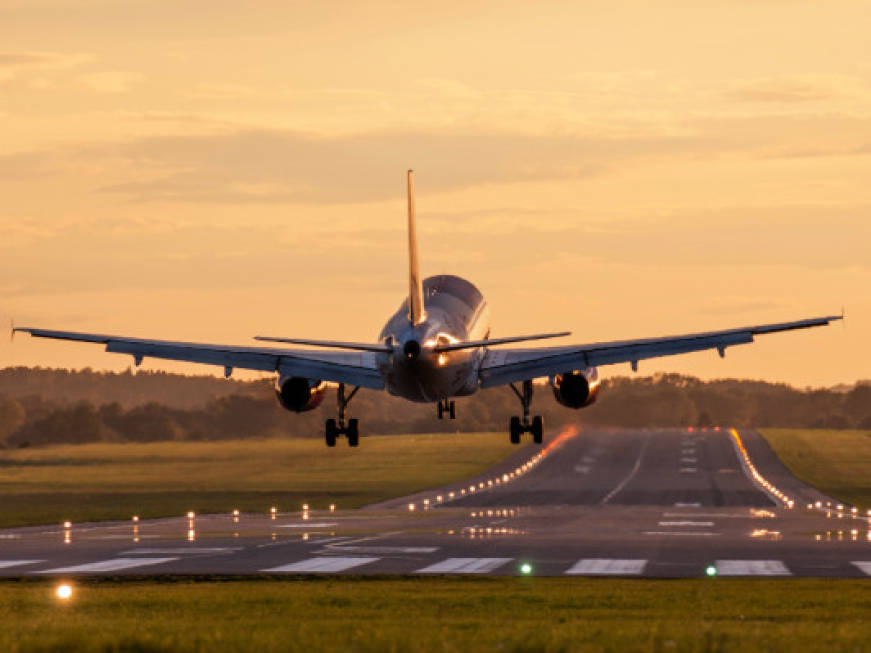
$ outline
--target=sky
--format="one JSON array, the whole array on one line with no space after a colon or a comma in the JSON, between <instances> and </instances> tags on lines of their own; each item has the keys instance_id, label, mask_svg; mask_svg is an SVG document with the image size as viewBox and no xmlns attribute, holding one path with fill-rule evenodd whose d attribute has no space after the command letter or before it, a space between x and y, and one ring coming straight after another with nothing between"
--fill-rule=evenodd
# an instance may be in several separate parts
<instances>
[{"instance_id":1,"label":"sky","mask_svg":"<svg viewBox=\"0 0 871 653\"><path fill-rule=\"evenodd\" d=\"M642 362L638 373L679 372L708 378L739 377L821 387L871 378L871 45L867 29L871 0L771 0L523 2L324 2L196 0L0 0L0 318L18 325L203 342L249 344L253 335L373 341L407 290L404 170L415 168L422 272L460 274L479 286L491 305L494 337L565 329L574 332L567 344L677 334L847 312L847 325L772 336L729 350L724 360L710 352ZM88 345L19 338L0 343L0 364L126 370L131 360ZM145 360L147 369L214 370ZM631 373L622 365L603 369L606 375Z\"/></svg>"}]
</instances>

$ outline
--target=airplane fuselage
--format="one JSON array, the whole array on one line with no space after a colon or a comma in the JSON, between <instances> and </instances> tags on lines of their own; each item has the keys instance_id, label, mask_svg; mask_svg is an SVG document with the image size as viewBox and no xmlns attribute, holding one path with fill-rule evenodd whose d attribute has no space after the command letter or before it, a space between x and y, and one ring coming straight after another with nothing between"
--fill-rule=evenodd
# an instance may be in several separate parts
<instances>
[{"instance_id":1,"label":"airplane fuselage","mask_svg":"<svg viewBox=\"0 0 871 653\"><path fill-rule=\"evenodd\" d=\"M395 348L396 354L377 354L377 365L385 380L387 392L414 402L435 402L449 397L473 394L479 388L478 372L485 353L483 347L442 353L428 351L432 346L487 339L491 331L489 309L481 292L470 282L452 275L441 275L426 279L423 283L424 318L416 325L410 324L407 300L387 323L381 333L379 342Z\"/></svg>"}]
</instances>

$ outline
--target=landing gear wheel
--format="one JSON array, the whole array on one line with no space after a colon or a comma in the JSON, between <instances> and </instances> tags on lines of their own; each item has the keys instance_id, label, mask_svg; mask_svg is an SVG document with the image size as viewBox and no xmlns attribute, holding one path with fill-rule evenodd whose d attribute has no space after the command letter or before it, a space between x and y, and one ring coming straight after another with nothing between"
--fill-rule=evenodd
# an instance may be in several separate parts
<instances>
[{"instance_id":1,"label":"landing gear wheel","mask_svg":"<svg viewBox=\"0 0 871 653\"><path fill-rule=\"evenodd\" d=\"M451 420L455 420L456 418L456 414L455 403L454 401L450 401L449 406L449 416Z\"/></svg>"},{"instance_id":2,"label":"landing gear wheel","mask_svg":"<svg viewBox=\"0 0 871 653\"><path fill-rule=\"evenodd\" d=\"M444 405L442 401L439 401L438 405L437 410L438 419L440 420L444 419Z\"/></svg>"},{"instance_id":3,"label":"landing gear wheel","mask_svg":"<svg viewBox=\"0 0 871 653\"><path fill-rule=\"evenodd\" d=\"M532 423L531 429L533 440L535 444L542 444L543 440L544 430L544 422L542 416L535 416Z\"/></svg>"},{"instance_id":4,"label":"landing gear wheel","mask_svg":"<svg viewBox=\"0 0 871 653\"><path fill-rule=\"evenodd\" d=\"M350 447L357 447L359 443L359 423L357 419L350 419L348 425L346 434L347 436L348 443Z\"/></svg>"},{"instance_id":5,"label":"landing gear wheel","mask_svg":"<svg viewBox=\"0 0 871 653\"><path fill-rule=\"evenodd\" d=\"M329 419L326 421L325 434L326 443L328 447L335 447L338 434L338 429L337 424L335 419Z\"/></svg>"},{"instance_id":6,"label":"landing gear wheel","mask_svg":"<svg viewBox=\"0 0 871 653\"><path fill-rule=\"evenodd\" d=\"M510 418L509 429L510 438L510 442L515 445L520 443L521 431L521 427L520 418L516 416Z\"/></svg>"}]
</instances>

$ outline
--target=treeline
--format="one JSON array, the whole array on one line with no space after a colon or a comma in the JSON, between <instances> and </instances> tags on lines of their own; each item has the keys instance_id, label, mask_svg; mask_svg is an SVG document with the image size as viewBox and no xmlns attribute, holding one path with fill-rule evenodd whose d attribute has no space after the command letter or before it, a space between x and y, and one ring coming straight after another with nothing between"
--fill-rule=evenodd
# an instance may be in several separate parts
<instances>
[{"instance_id":1,"label":"treeline","mask_svg":"<svg viewBox=\"0 0 871 653\"><path fill-rule=\"evenodd\" d=\"M304 414L288 413L278 405L269 381L229 382L209 377L191 377L161 373L123 374L37 370L14 369L0 371L0 447L17 447L102 441L202 440L280 436L299 437L322 437L324 420L335 415L335 391L330 390L320 408ZM658 426L715 425L871 429L871 383L861 383L849 389L797 389L787 385L743 380L702 381L692 377L671 374L637 378L618 377L604 381L597 404L577 412L558 405L548 387L537 387L533 407L551 429L572 421L594 426L654 427ZM349 415L360 419L362 434L505 430L510 416L519 413L519 402L508 388L496 388L457 400L458 420L437 421L435 405L410 403L383 393L361 391L350 406ZM99 400L101 389L108 387L111 401ZM9 391L9 378L20 378L22 383ZM39 393L35 380L46 381Z\"/></svg>"}]
</instances>

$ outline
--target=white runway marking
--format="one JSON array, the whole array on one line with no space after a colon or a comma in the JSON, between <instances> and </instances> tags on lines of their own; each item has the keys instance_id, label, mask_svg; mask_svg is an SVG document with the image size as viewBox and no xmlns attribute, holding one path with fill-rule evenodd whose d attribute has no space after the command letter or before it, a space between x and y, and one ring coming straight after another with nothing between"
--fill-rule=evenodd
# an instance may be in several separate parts
<instances>
[{"instance_id":1,"label":"white runway marking","mask_svg":"<svg viewBox=\"0 0 871 653\"><path fill-rule=\"evenodd\" d=\"M681 463L690 464L696 464L697 462L697 457L692 457L686 456L681 458Z\"/></svg>"},{"instance_id":2,"label":"white runway marking","mask_svg":"<svg viewBox=\"0 0 871 653\"><path fill-rule=\"evenodd\" d=\"M650 441L650 434L648 433L641 447L635 464L629 475L622 480L621 483L610 492L600 501L600 505L605 505L626 487L640 470L645 452Z\"/></svg>"},{"instance_id":3,"label":"white runway marking","mask_svg":"<svg viewBox=\"0 0 871 653\"><path fill-rule=\"evenodd\" d=\"M386 546L382 547L374 546L344 546L340 544L326 547L326 549L339 553L351 553L380 555L399 554L425 554L434 553L439 550L439 547L392 547Z\"/></svg>"},{"instance_id":4,"label":"white runway marking","mask_svg":"<svg viewBox=\"0 0 871 653\"><path fill-rule=\"evenodd\" d=\"M513 558L449 558L441 562L419 569L414 573L487 573L511 561Z\"/></svg>"},{"instance_id":5,"label":"white runway marking","mask_svg":"<svg viewBox=\"0 0 871 653\"><path fill-rule=\"evenodd\" d=\"M43 574L90 573L98 573L116 571L144 566L150 566L175 561L179 559L175 557L162 557L160 558L116 558L97 562L38 571L32 573Z\"/></svg>"},{"instance_id":6,"label":"white runway marking","mask_svg":"<svg viewBox=\"0 0 871 653\"><path fill-rule=\"evenodd\" d=\"M36 564L43 562L45 560L0 560L0 569Z\"/></svg>"},{"instance_id":7,"label":"white runway marking","mask_svg":"<svg viewBox=\"0 0 871 653\"><path fill-rule=\"evenodd\" d=\"M374 562L380 559L375 557L316 557L298 562L261 570L262 572L271 573L330 573L339 572Z\"/></svg>"},{"instance_id":8,"label":"white runway marking","mask_svg":"<svg viewBox=\"0 0 871 653\"><path fill-rule=\"evenodd\" d=\"M683 508L688 507L700 507L702 506L701 502L678 502L674 504L674 507L679 507ZM667 512L665 516L670 516Z\"/></svg>"},{"instance_id":9,"label":"white runway marking","mask_svg":"<svg viewBox=\"0 0 871 653\"><path fill-rule=\"evenodd\" d=\"M718 576L788 576L792 575L783 562L776 560L717 560L715 564Z\"/></svg>"},{"instance_id":10,"label":"white runway marking","mask_svg":"<svg viewBox=\"0 0 871 653\"><path fill-rule=\"evenodd\" d=\"M871 576L871 562L867 561L853 561L852 564L862 571L865 575Z\"/></svg>"},{"instance_id":11,"label":"white runway marking","mask_svg":"<svg viewBox=\"0 0 871 653\"><path fill-rule=\"evenodd\" d=\"M647 563L647 560L641 559L581 559L564 573L568 575L638 575L642 574Z\"/></svg>"},{"instance_id":12,"label":"white runway marking","mask_svg":"<svg viewBox=\"0 0 871 653\"><path fill-rule=\"evenodd\" d=\"M651 536L715 536L721 533L718 533L707 531L702 532L698 531L645 531L642 535Z\"/></svg>"},{"instance_id":13,"label":"white runway marking","mask_svg":"<svg viewBox=\"0 0 871 653\"><path fill-rule=\"evenodd\" d=\"M138 548L125 551L120 553L121 556L142 555L182 555L232 553L243 549L240 547L182 547L178 548Z\"/></svg>"},{"instance_id":14,"label":"white runway marking","mask_svg":"<svg viewBox=\"0 0 871 653\"><path fill-rule=\"evenodd\" d=\"M657 526L664 527L710 527L714 526L714 522L710 521L660 521Z\"/></svg>"},{"instance_id":15,"label":"white runway marking","mask_svg":"<svg viewBox=\"0 0 871 653\"><path fill-rule=\"evenodd\" d=\"M278 525L278 528L303 528L307 529L316 528L322 528L333 527L338 524L334 522L303 522L305 523L283 524Z\"/></svg>"},{"instance_id":16,"label":"white runway marking","mask_svg":"<svg viewBox=\"0 0 871 653\"><path fill-rule=\"evenodd\" d=\"M591 469L589 466L585 465L576 465L574 469L575 469L575 472L582 474L587 474L589 473Z\"/></svg>"},{"instance_id":17,"label":"white runway marking","mask_svg":"<svg viewBox=\"0 0 871 653\"><path fill-rule=\"evenodd\" d=\"M687 474L692 473L696 473L697 472L697 468L693 467L691 468L682 468L680 469L680 473L685 473Z\"/></svg>"}]
</instances>

